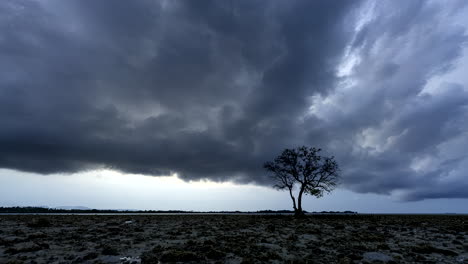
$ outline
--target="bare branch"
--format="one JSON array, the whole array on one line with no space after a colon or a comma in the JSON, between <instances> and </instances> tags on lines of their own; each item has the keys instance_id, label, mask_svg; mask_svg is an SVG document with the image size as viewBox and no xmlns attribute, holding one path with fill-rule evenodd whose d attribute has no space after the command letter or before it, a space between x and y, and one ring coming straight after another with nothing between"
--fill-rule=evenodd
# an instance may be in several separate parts
<instances>
[{"instance_id":1,"label":"bare branch","mask_svg":"<svg viewBox=\"0 0 468 264\"><path fill-rule=\"evenodd\" d=\"M274 188L281 190L288 189L292 200L293 200L294 209L302 212L301 203L302 193L320 197L325 193L331 192L337 184L339 177L339 167L333 157L324 157L319 155L321 149L303 146L295 149L286 149L272 162L266 162L263 168L272 173L271 176L275 181ZM292 192L293 188L296 183L300 185L298 197L298 203L296 209L296 201Z\"/></svg>"}]
</instances>

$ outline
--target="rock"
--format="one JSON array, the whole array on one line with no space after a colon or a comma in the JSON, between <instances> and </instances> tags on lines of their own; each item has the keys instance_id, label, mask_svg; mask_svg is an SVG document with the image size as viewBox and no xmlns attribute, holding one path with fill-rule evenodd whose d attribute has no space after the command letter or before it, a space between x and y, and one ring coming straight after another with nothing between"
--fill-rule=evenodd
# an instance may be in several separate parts
<instances>
[{"instance_id":1,"label":"rock","mask_svg":"<svg viewBox=\"0 0 468 264\"><path fill-rule=\"evenodd\" d=\"M42 248L40 249L49 249L50 247L51 246L47 243L43 242L36 242L36 244L40 247Z\"/></svg>"},{"instance_id":2,"label":"rock","mask_svg":"<svg viewBox=\"0 0 468 264\"><path fill-rule=\"evenodd\" d=\"M275 232L276 230L276 226L272 224L268 225L267 224L266 230L269 232Z\"/></svg>"},{"instance_id":3,"label":"rock","mask_svg":"<svg viewBox=\"0 0 468 264\"><path fill-rule=\"evenodd\" d=\"M26 252L32 252L40 250L44 248L32 242L23 242L25 243L20 243L15 245L14 247L8 248L5 252L10 254L14 254Z\"/></svg>"},{"instance_id":4,"label":"rock","mask_svg":"<svg viewBox=\"0 0 468 264\"><path fill-rule=\"evenodd\" d=\"M155 252L150 251L148 252L144 252L141 256L141 263L150 264L158 264L160 263L157 255Z\"/></svg>"},{"instance_id":5,"label":"rock","mask_svg":"<svg viewBox=\"0 0 468 264\"><path fill-rule=\"evenodd\" d=\"M267 243L257 243L257 246L270 249L271 250L276 251L281 250L281 246L275 244Z\"/></svg>"},{"instance_id":6,"label":"rock","mask_svg":"<svg viewBox=\"0 0 468 264\"><path fill-rule=\"evenodd\" d=\"M109 232L114 233L118 233L122 231L122 229L120 227L116 226L111 226L107 228Z\"/></svg>"},{"instance_id":7,"label":"rock","mask_svg":"<svg viewBox=\"0 0 468 264\"><path fill-rule=\"evenodd\" d=\"M202 259L199 256L194 253L190 251L176 250L167 250L169 251L164 251L161 256L160 259L161 262L183 262L198 261Z\"/></svg>"},{"instance_id":8,"label":"rock","mask_svg":"<svg viewBox=\"0 0 468 264\"><path fill-rule=\"evenodd\" d=\"M460 255L456 258L456 260L459 264L460 263L464 263L468 262L468 253L465 253Z\"/></svg>"},{"instance_id":9,"label":"rock","mask_svg":"<svg viewBox=\"0 0 468 264\"><path fill-rule=\"evenodd\" d=\"M74 264L83 263L83 258L81 257L78 257L70 263Z\"/></svg>"},{"instance_id":10,"label":"rock","mask_svg":"<svg viewBox=\"0 0 468 264\"><path fill-rule=\"evenodd\" d=\"M97 258L99 256L98 253L94 252L91 252L87 254L83 257L83 260L91 260Z\"/></svg>"},{"instance_id":11,"label":"rock","mask_svg":"<svg viewBox=\"0 0 468 264\"><path fill-rule=\"evenodd\" d=\"M44 238L48 236L42 232L36 232L34 233L33 233L29 235L28 234L28 239Z\"/></svg>"},{"instance_id":12,"label":"rock","mask_svg":"<svg viewBox=\"0 0 468 264\"><path fill-rule=\"evenodd\" d=\"M120 260L120 263L125 264L134 264L141 263L141 259L137 256L137 257L128 256L126 257L122 257L118 260Z\"/></svg>"},{"instance_id":13,"label":"rock","mask_svg":"<svg viewBox=\"0 0 468 264\"><path fill-rule=\"evenodd\" d=\"M223 252L219 251L215 249L213 249L209 250L206 254L206 256L208 259L219 260L225 257L226 254Z\"/></svg>"},{"instance_id":14,"label":"rock","mask_svg":"<svg viewBox=\"0 0 468 264\"><path fill-rule=\"evenodd\" d=\"M207 246L211 246L216 245L215 241L208 239L204 241L203 240L203 245ZM194 244L196 243L192 240L190 240L186 243L189 244L191 243Z\"/></svg>"},{"instance_id":15,"label":"rock","mask_svg":"<svg viewBox=\"0 0 468 264\"><path fill-rule=\"evenodd\" d=\"M431 245L423 244L424 245L419 245L415 247L412 248L412 251L416 253L423 254L429 254L434 253L441 254L447 256L458 256L458 253L455 252L447 249L437 248Z\"/></svg>"},{"instance_id":16,"label":"rock","mask_svg":"<svg viewBox=\"0 0 468 264\"><path fill-rule=\"evenodd\" d=\"M353 253L349 255L346 257L352 260L358 260L362 259L362 256L361 256L357 254Z\"/></svg>"},{"instance_id":17,"label":"rock","mask_svg":"<svg viewBox=\"0 0 468 264\"><path fill-rule=\"evenodd\" d=\"M244 259L243 257L241 264L251 264L256 263L252 258L246 257Z\"/></svg>"},{"instance_id":18,"label":"rock","mask_svg":"<svg viewBox=\"0 0 468 264\"><path fill-rule=\"evenodd\" d=\"M393 260L393 258L385 254L378 252L367 252L363 254L363 259L370 262L375 261L380 261L386 263Z\"/></svg>"},{"instance_id":19,"label":"rock","mask_svg":"<svg viewBox=\"0 0 468 264\"><path fill-rule=\"evenodd\" d=\"M344 230L345 229L345 225L339 224L333 227L335 228L333 229L338 230Z\"/></svg>"},{"instance_id":20,"label":"rock","mask_svg":"<svg viewBox=\"0 0 468 264\"><path fill-rule=\"evenodd\" d=\"M63 259L71 261L72 260L76 258L76 256L72 254L69 254L63 257L65 258Z\"/></svg>"},{"instance_id":21,"label":"rock","mask_svg":"<svg viewBox=\"0 0 468 264\"><path fill-rule=\"evenodd\" d=\"M350 264L354 262L349 258L347 257L341 257L343 258L339 258L338 261L339 264Z\"/></svg>"},{"instance_id":22,"label":"rock","mask_svg":"<svg viewBox=\"0 0 468 264\"><path fill-rule=\"evenodd\" d=\"M455 252L451 250L438 248L435 248L435 253L437 253L447 256L458 256L458 253Z\"/></svg>"},{"instance_id":23,"label":"rock","mask_svg":"<svg viewBox=\"0 0 468 264\"><path fill-rule=\"evenodd\" d=\"M144 229L140 227L136 227L134 230L134 232L144 232Z\"/></svg>"},{"instance_id":24,"label":"rock","mask_svg":"<svg viewBox=\"0 0 468 264\"><path fill-rule=\"evenodd\" d=\"M390 247L386 244L379 244L378 246L377 244L377 249L382 250L390 250Z\"/></svg>"},{"instance_id":25,"label":"rock","mask_svg":"<svg viewBox=\"0 0 468 264\"><path fill-rule=\"evenodd\" d=\"M8 245L12 245L17 243L24 242L25 240L25 239L15 236L10 236L6 237L0 238L0 246L3 245L7 246Z\"/></svg>"},{"instance_id":26,"label":"rock","mask_svg":"<svg viewBox=\"0 0 468 264\"><path fill-rule=\"evenodd\" d=\"M33 219L29 224L28 222L28 227L39 228L46 227L50 227L51 225L50 221L48 219L44 218L36 218L38 219Z\"/></svg>"},{"instance_id":27,"label":"rock","mask_svg":"<svg viewBox=\"0 0 468 264\"><path fill-rule=\"evenodd\" d=\"M103 255L110 255L114 256L119 255L119 253L117 249L108 245L107 245L103 247L102 252Z\"/></svg>"},{"instance_id":28,"label":"rock","mask_svg":"<svg viewBox=\"0 0 468 264\"><path fill-rule=\"evenodd\" d=\"M19 230L16 230L12 233L17 236L21 236L25 235L24 231L17 229Z\"/></svg>"}]
</instances>

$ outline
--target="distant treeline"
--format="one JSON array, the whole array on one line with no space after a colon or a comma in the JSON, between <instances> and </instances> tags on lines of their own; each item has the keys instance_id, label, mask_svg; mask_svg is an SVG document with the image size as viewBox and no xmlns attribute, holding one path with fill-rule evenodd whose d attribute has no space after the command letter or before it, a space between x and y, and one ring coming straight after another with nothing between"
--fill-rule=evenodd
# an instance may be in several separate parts
<instances>
[{"instance_id":1,"label":"distant treeline","mask_svg":"<svg viewBox=\"0 0 468 264\"><path fill-rule=\"evenodd\" d=\"M124 211L112 210L84 209L59 209L55 208L37 207L0 207L0 213L116 213L123 212L121 213L130 212L132 211Z\"/></svg>"},{"instance_id":2,"label":"distant treeline","mask_svg":"<svg viewBox=\"0 0 468 264\"><path fill-rule=\"evenodd\" d=\"M316 212L318 211L309 212L304 210L303 212L306 214L357 214L357 212L351 211L324 211ZM260 210L252 213L258 213L267 214L271 213L272 214L286 214L290 213L292 214L295 212L291 210Z\"/></svg>"},{"instance_id":3,"label":"distant treeline","mask_svg":"<svg viewBox=\"0 0 468 264\"><path fill-rule=\"evenodd\" d=\"M109 213L116 214L120 213L125 214L132 213L139 214L149 214L147 213L156 214L198 214L196 213L204 214L208 213L231 214L247 214L251 213L254 214L292 214L295 212L291 210L262 210L253 212L233 211L194 211L172 210L123 210L101 209L61 209L57 208L35 207L0 207L0 213L24 213L28 214L33 213L52 213L75 213L79 214L86 213L92 214ZM312 214L355 214L358 212L348 211L341 212L337 211L323 211L319 212L312 212Z\"/></svg>"}]
</instances>

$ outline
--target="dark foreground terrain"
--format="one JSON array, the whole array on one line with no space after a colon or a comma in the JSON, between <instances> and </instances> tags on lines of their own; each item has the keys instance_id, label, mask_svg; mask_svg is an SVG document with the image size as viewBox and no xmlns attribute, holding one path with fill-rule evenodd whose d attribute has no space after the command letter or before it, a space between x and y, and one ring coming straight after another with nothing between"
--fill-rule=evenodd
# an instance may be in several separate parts
<instances>
[{"instance_id":1,"label":"dark foreground terrain","mask_svg":"<svg viewBox=\"0 0 468 264\"><path fill-rule=\"evenodd\" d=\"M468 216L444 215L390 215L386 216L352 215L348 216L330 215L309 216L304 219L295 219L289 216L227 215L175 215L171 216L117 215L108 216L68 215L34 216L30 215L14 216L0 216L0 263L167 263L182 262L205 263L401 263L468 263Z\"/></svg>"}]
</instances>

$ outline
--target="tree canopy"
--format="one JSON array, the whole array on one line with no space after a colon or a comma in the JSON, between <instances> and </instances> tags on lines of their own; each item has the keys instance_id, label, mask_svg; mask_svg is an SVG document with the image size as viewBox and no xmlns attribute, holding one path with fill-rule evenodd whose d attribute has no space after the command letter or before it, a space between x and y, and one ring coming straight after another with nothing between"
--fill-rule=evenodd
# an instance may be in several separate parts
<instances>
[{"instance_id":1,"label":"tree canopy","mask_svg":"<svg viewBox=\"0 0 468 264\"><path fill-rule=\"evenodd\" d=\"M339 175L339 167L333 156L327 157L319 155L321 150L318 148L302 146L294 149L286 149L272 161L266 162L263 167L268 171L275 182L274 187L280 190L288 190L293 203L293 207L296 215L303 215L302 204L302 195L307 194L320 197L325 193L331 192L338 183ZM296 197L293 193L296 186L298 187L297 202Z\"/></svg>"}]
</instances>

